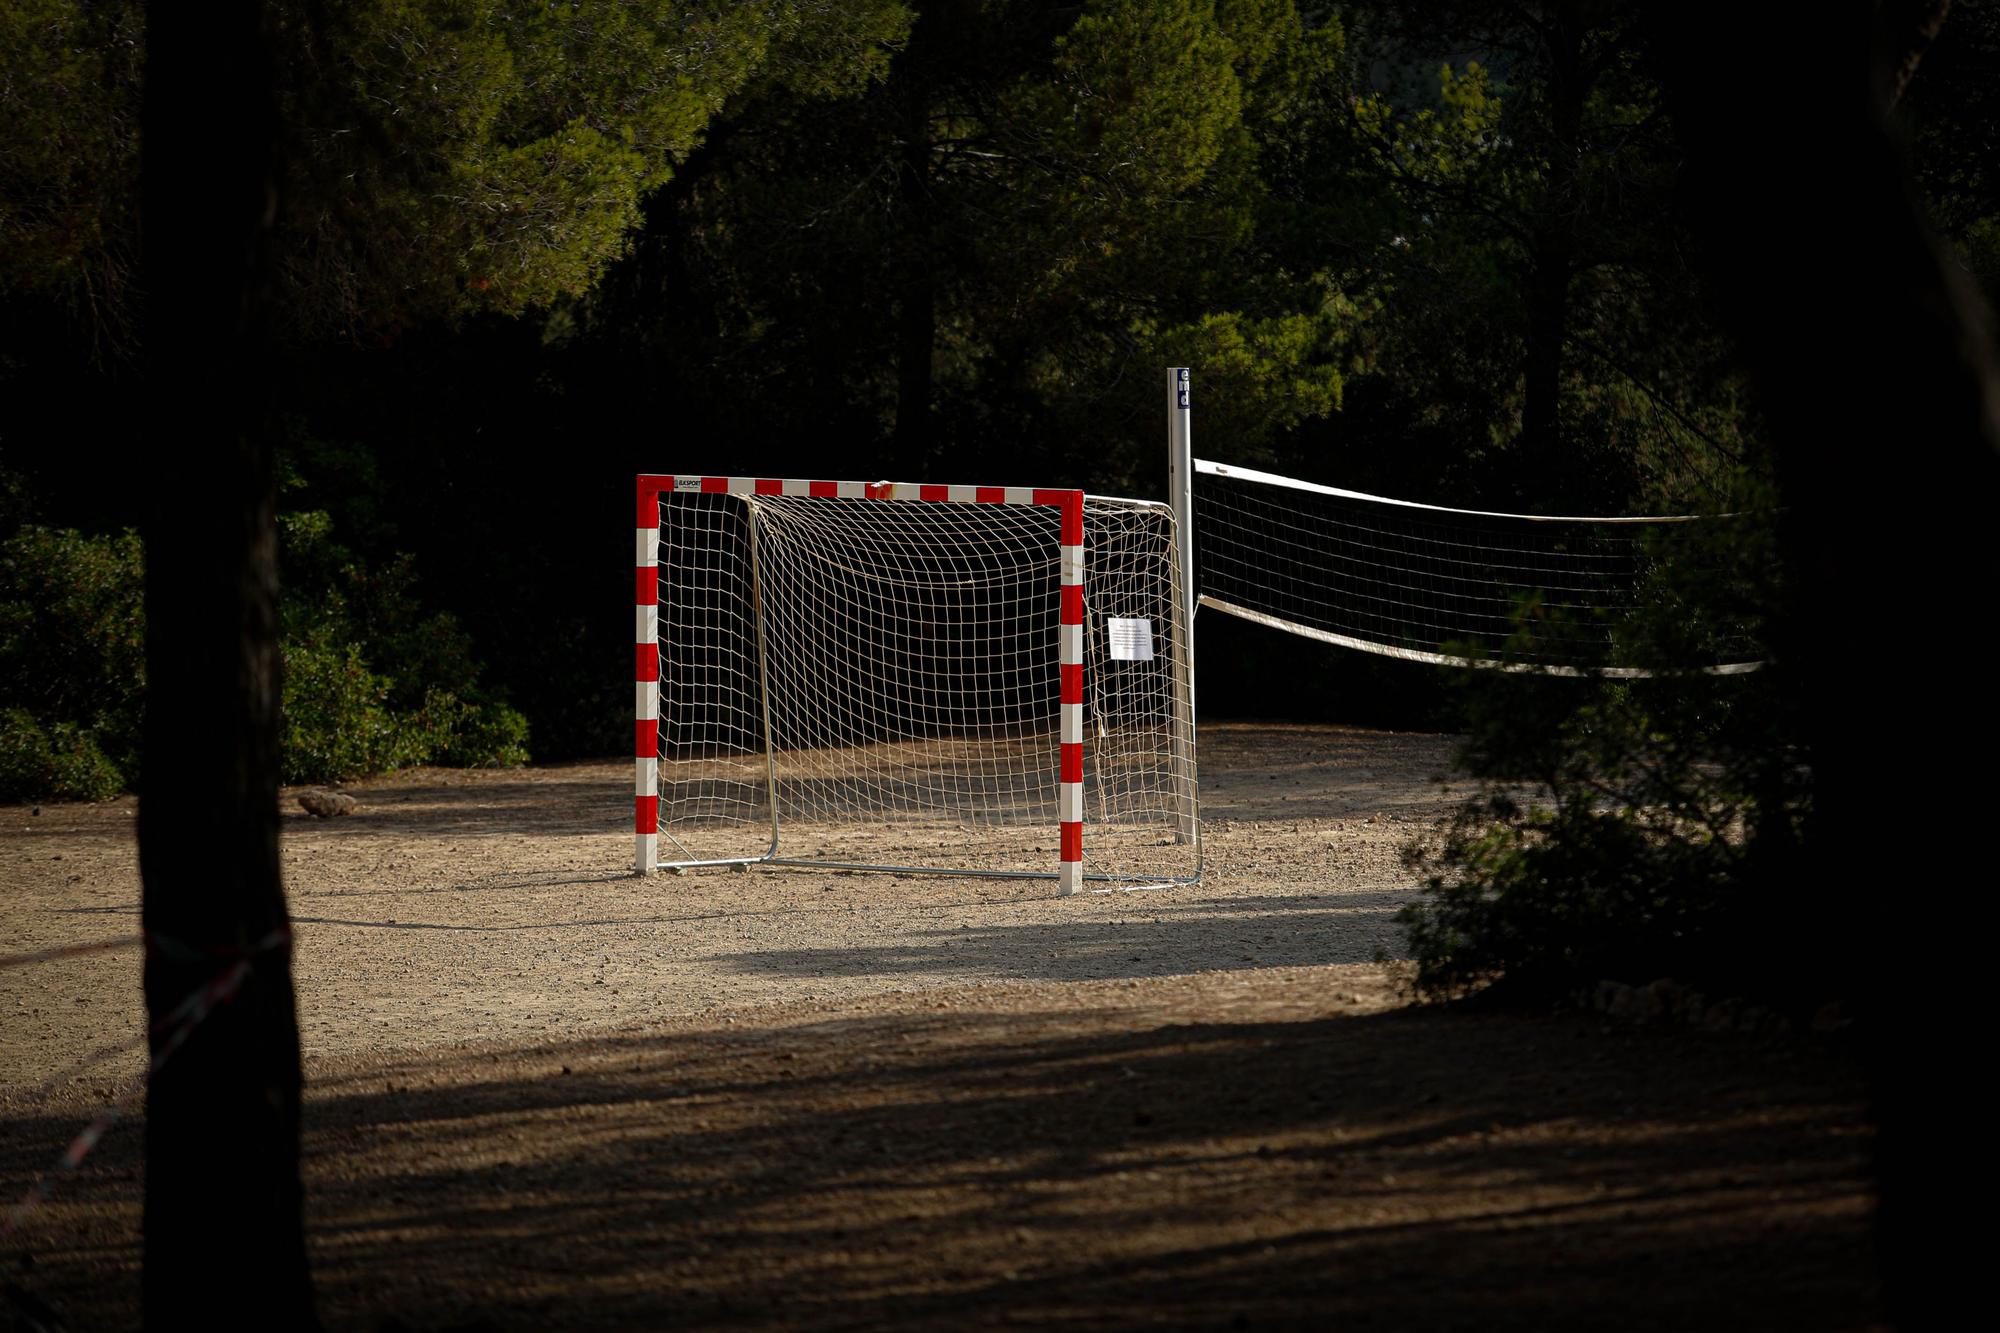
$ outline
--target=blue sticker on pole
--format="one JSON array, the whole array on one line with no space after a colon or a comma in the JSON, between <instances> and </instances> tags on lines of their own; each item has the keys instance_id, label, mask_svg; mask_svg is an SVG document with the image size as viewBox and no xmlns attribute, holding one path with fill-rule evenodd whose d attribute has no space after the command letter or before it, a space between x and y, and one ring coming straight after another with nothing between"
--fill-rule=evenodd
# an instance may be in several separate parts
<instances>
[{"instance_id":1,"label":"blue sticker on pole","mask_svg":"<svg viewBox=\"0 0 2000 1333\"><path fill-rule=\"evenodd\" d=\"M1176 404L1178 409L1187 410L1190 406L1189 394L1190 376L1189 368L1177 368L1176 373Z\"/></svg>"}]
</instances>

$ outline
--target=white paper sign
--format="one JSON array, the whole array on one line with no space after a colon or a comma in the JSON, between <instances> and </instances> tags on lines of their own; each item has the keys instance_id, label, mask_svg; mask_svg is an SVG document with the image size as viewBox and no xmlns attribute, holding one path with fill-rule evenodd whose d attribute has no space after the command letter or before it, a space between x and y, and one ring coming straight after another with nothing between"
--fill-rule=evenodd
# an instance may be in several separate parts
<instances>
[{"instance_id":1,"label":"white paper sign","mask_svg":"<svg viewBox=\"0 0 2000 1333\"><path fill-rule=\"evenodd\" d=\"M1108 623L1109 647L1111 660L1130 661L1150 661L1154 658L1152 622L1149 618L1109 618Z\"/></svg>"}]
</instances>

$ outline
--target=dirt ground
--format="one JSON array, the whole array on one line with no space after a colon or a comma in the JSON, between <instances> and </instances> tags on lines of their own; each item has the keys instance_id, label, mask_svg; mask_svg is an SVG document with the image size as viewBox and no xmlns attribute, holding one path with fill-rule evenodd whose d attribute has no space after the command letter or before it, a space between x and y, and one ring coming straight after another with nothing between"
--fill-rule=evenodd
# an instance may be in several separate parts
<instances>
[{"instance_id":1,"label":"dirt ground","mask_svg":"<svg viewBox=\"0 0 2000 1333\"><path fill-rule=\"evenodd\" d=\"M356 787L361 813L322 823L288 808L285 848L308 1083L305 1171L319 1302L329 1327L1280 1327L1863 1328L1877 1322L1860 1082L1838 1042L1633 1028L1582 1014L1528 1017L1405 1004L1377 953L1401 948L1392 913L1415 892L1397 849L1448 806L1449 738L1302 726L1221 725L1201 736L1207 873L1200 886L1060 899L1042 882L764 870L631 878L628 766L609 762L494 773L418 772ZM0 968L0 1192L18 1199L140 1063L138 969L134 805L0 807L0 962L101 941L109 951ZM129 1119L0 1246L0 1327L38 1301L80 1328L131 1326L137 1299L139 1127Z\"/></svg>"}]
</instances>

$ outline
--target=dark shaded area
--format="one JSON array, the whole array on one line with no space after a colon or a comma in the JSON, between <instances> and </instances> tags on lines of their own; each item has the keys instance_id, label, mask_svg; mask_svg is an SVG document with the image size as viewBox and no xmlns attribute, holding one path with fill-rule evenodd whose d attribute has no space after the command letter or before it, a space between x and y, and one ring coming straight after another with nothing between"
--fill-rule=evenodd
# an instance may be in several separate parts
<instances>
[{"instance_id":1,"label":"dark shaded area","mask_svg":"<svg viewBox=\"0 0 2000 1333\"><path fill-rule=\"evenodd\" d=\"M1906 624L1951 625L1970 590L1989 586L2000 565L1987 534L2000 483L2000 373L1987 312L1964 269L1933 231L1917 198L1903 129L1885 115L1935 24L1934 6L1901 5L1804 29L1771 16L1712 11L1662 24L1664 83L1690 158L1687 203L1771 424L1788 521L1780 536L1794 601L1776 639L1780 668L1803 700L1803 741L1814 769L1814 806L1805 863L1793 884L1801 949L1832 959L1855 960L1882 943L1862 911L1864 900L1899 882L1953 899L1990 878L1985 850L1963 838L1912 839L1878 816L1881 774L1952 770L1953 755L1991 753L2000 735L1967 679L1880 636L1858 636L1837 652L1826 651L1852 607L1895 605ZM1951 1166L1945 1148L1971 1127L1964 1108L1934 1083L1933 1013L1963 1013L1975 972L1952 938L1917 929L1906 936L1888 968L1848 982L1876 1018L1872 1081L1882 1135L1880 1235L1893 1317L1904 1326L1929 1326L1956 1306L1965 1257L1929 1223ZM1971 784L1943 783L1928 811L1942 829L1978 827L1985 805ZM1885 505L1865 459L1887 447L1923 503ZM1877 537L1863 549L1851 540L1853 515L1871 512ZM1718 84L1738 92L1726 110L1712 94Z\"/></svg>"},{"instance_id":2,"label":"dark shaded area","mask_svg":"<svg viewBox=\"0 0 2000 1333\"><path fill-rule=\"evenodd\" d=\"M449 1328L482 1319L499 1328L698 1326L928 1327L1060 1322L1105 1327L1321 1326L1683 1329L1859 1326L1874 1315L1857 1079L1837 1048L1428 1009L1283 1021L1174 1020L1143 1009L1055 1013L891 1014L753 1031L635 1037L326 1070L307 1115L316 1263L330 1320ZM114 1323L128 1310L131 1249L112 1208L132 1191L130 1147L112 1147L39 1258L29 1286L82 1323ZM62 1121L20 1116L5 1122L7 1143L47 1142ZM9 1148L0 1171L9 1188L38 1163Z\"/></svg>"},{"instance_id":3,"label":"dark shaded area","mask_svg":"<svg viewBox=\"0 0 2000 1333\"><path fill-rule=\"evenodd\" d=\"M1087 486L1138 496L1163 494L1160 366L1193 364L1198 449L1208 455L1422 500L1594 511L1715 495L1750 449L1705 291L1669 203L1679 154L1645 71L1637 5L1344 6L1162 10L1204 44L1065 75L1054 40L1084 17L1127 13L1121 6L953 0L915 6L915 29L881 49L880 78L835 74L828 52L778 51L659 172L623 256L589 289L508 318L466 284L464 247L424 250L432 188L421 123L406 144L365 99L314 62L354 34L302 23L286 93L301 111L292 165L315 195L284 221L290 278L313 271L298 253L320 245L399 280L350 292L328 273L305 297L387 304L292 330L271 375L284 412L285 506L329 514L334 538L374 568L411 551L425 609L453 613L487 667L476 704L503 695L528 715L537 759L617 753L629 746L629 478L639 470ZM16 426L0 439L0 465L25 474L41 520L100 532L137 519L136 498L105 483L105 460L128 458L131 412L109 361L91 359L92 314L11 290L0 303L0 376L23 421L63 421L61 436ZM1298 670L1300 712L1370 724L1423 725L1439 713L1429 670L1235 641L1224 633L1203 648L1204 670L1248 676L1269 661ZM1500 121L1443 145L1435 171L1398 171L1394 135L1445 105L1438 70L1487 70ZM1092 136L1150 96L1158 154L1219 152L1207 167L1124 175L1141 156ZM391 309L404 277L457 292L458 307ZM1207 691L1213 715L1245 715L1252 691ZM1241 105L1220 146L1203 144L1217 107ZM1388 126L1361 125L1354 98L1381 95ZM472 79L426 113L453 112ZM1270 331L1297 316L1294 342Z\"/></svg>"},{"instance_id":4,"label":"dark shaded area","mask_svg":"<svg viewBox=\"0 0 2000 1333\"><path fill-rule=\"evenodd\" d=\"M301 1075L276 809L279 780L275 432L268 392L270 246L279 169L268 12L254 0L155 11L148 34L143 166L146 452L146 747L149 784L137 819L147 947L144 987L155 1068L147 1084L144 1309L147 1325L160 1330L202 1320L228 1327L315 1327L303 1235L298 1164Z\"/></svg>"}]
</instances>

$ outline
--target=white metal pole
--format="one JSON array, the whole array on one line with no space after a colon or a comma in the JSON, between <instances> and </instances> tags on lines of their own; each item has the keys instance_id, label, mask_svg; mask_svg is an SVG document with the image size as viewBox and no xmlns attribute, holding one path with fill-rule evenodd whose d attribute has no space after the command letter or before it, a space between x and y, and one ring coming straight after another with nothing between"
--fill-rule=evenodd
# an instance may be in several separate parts
<instances>
[{"instance_id":1,"label":"white metal pole","mask_svg":"<svg viewBox=\"0 0 2000 1333\"><path fill-rule=\"evenodd\" d=\"M1195 702L1194 639L1196 596L1193 543L1190 370L1181 367L1168 369L1168 493L1175 520L1175 591L1180 627L1175 637L1173 667L1175 675L1173 756L1178 813L1177 836L1182 843L1199 843L1195 756Z\"/></svg>"}]
</instances>

